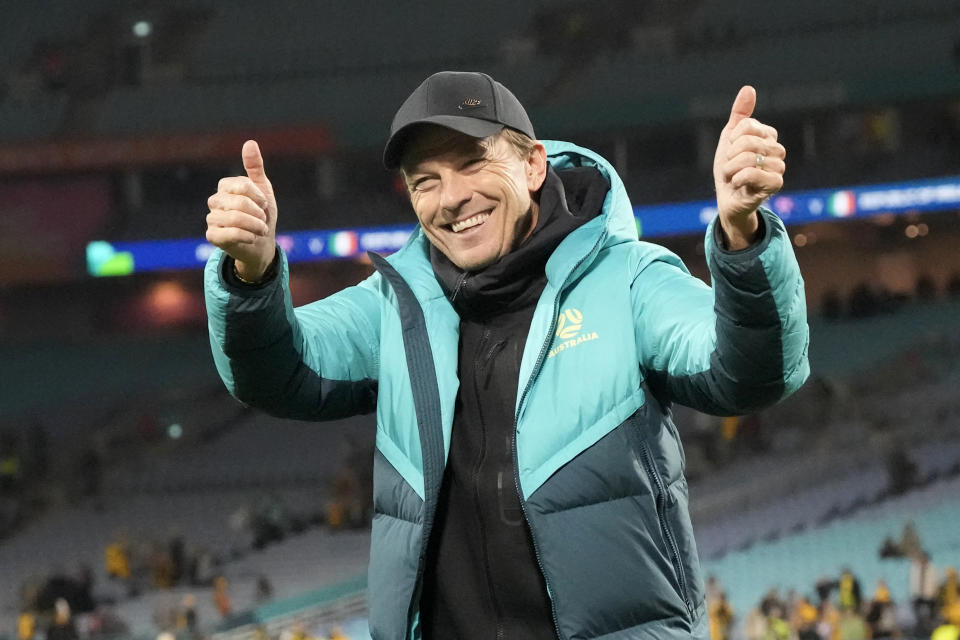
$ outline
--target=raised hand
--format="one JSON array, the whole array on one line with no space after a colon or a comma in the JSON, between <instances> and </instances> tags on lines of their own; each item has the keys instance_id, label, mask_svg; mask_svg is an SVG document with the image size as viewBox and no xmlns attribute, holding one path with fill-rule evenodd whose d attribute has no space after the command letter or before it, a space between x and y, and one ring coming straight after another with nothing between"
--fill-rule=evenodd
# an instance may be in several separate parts
<instances>
[{"instance_id":1,"label":"raised hand","mask_svg":"<svg viewBox=\"0 0 960 640\"><path fill-rule=\"evenodd\" d=\"M755 88L745 85L740 90L733 104L729 119L721 133L713 166L719 218L727 237L729 249L742 249L752 243L758 227L758 220L754 213L762 202L782 188L785 163L786 150L777 140L777 130L751 117L757 101Z\"/></svg>"},{"instance_id":2,"label":"raised hand","mask_svg":"<svg viewBox=\"0 0 960 640\"><path fill-rule=\"evenodd\" d=\"M275 257L275 235L277 216L277 206L272 186L265 173L263 160L258 144L249 139L242 147L242 159L246 175L220 179L217 192L208 198L208 207L206 239L212 244L222 249L236 261L237 272L244 280L259 281Z\"/></svg>"}]
</instances>

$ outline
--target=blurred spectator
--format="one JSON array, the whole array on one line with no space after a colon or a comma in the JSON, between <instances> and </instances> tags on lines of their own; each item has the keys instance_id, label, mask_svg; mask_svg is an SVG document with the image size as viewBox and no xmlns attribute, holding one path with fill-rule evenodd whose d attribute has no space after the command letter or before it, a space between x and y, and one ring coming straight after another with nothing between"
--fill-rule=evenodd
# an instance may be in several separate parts
<instances>
[{"instance_id":1,"label":"blurred spectator","mask_svg":"<svg viewBox=\"0 0 960 640\"><path fill-rule=\"evenodd\" d=\"M77 601L74 605L75 610L80 613L92 612L96 607L93 595L94 589L94 573L90 566L82 562L78 567L76 573L76 581L78 589L76 597Z\"/></svg>"},{"instance_id":2,"label":"blurred spectator","mask_svg":"<svg viewBox=\"0 0 960 640\"><path fill-rule=\"evenodd\" d=\"M911 559L909 578L909 590L916 623L915 632L919 635L925 635L929 634L933 626L938 586L937 571L931 562L928 554L924 552Z\"/></svg>"},{"instance_id":3,"label":"blurred spectator","mask_svg":"<svg viewBox=\"0 0 960 640\"><path fill-rule=\"evenodd\" d=\"M169 549L166 545L159 543L153 543L150 554L150 569L152 586L161 589L167 589L173 586L173 563L170 556Z\"/></svg>"},{"instance_id":4,"label":"blurred spectator","mask_svg":"<svg viewBox=\"0 0 960 640\"><path fill-rule=\"evenodd\" d=\"M866 617L866 621L871 631L871 638L887 638L899 635L896 623L896 608L890 594L889 588L883 580L878 580L877 588L869 605Z\"/></svg>"},{"instance_id":5,"label":"blurred spectator","mask_svg":"<svg viewBox=\"0 0 960 640\"><path fill-rule=\"evenodd\" d=\"M840 577L838 587L838 597L839 607L841 611L848 610L859 611L862 600L862 594L860 584L849 568L844 568Z\"/></svg>"},{"instance_id":6,"label":"blurred spectator","mask_svg":"<svg viewBox=\"0 0 960 640\"><path fill-rule=\"evenodd\" d=\"M821 605L828 601L829 601L832 591L838 587L838 581L835 579L827 576L823 576L816 583L815 588L819 601Z\"/></svg>"},{"instance_id":7,"label":"blurred spectator","mask_svg":"<svg viewBox=\"0 0 960 640\"><path fill-rule=\"evenodd\" d=\"M91 639L100 638L115 638L118 636L128 635L130 630L127 624L110 610L104 607L100 607L88 618L88 624L87 637Z\"/></svg>"},{"instance_id":8,"label":"blurred spectator","mask_svg":"<svg viewBox=\"0 0 960 640\"><path fill-rule=\"evenodd\" d=\"M58 601L63 600L70 610L80 613L85 613L94 610L94 603L89 589L91 585L82 578L67 574L64 570L58 569L49 576L37 593L36 607L40 611L53 609Z\"/></svg>"},{"instance_id":9,"label":"blurred spectator","mask_svg":"<svg viewBox=\"0 0 960 640\"><path fill-rule=\"evenodd\" d=\"M313 640L312 636L309 632L304 623L298 622L293 627L291 636L291 640Z\"/></svg>"},{"instance_id":10,"label":"blurred spectator","mask_svg":"<svg viewBox=\"0 0 960 640\"><path fill-rule=\"evenodd\" d=\"M821 640L816 627L819 617L819 611L805 596L799 599L791 617L792 628L796 631L798 640Z\"/></svg>"},{"instance_id":11,"label":"blurred spectator","mask_svg":"<svg viewBox=\"0 0 960 640\"><path fill-rule=\"evenodd\" d=\"M195 586L208 586L212 584L215 577L215 561L210 551L205 547L200 547L194 559L191 563L191 584Z\"/></svg>"},{"instance_id":12,"label":"blurred spectator","mask_svg":"<svg viewBox=\"0 0 960 640\"><path fill-rule=\"evenodd\" d=\"M935 629L931 635L931 640L956 640L960 639L960 603L955 603L946 613L942 624Z\"/></svg>"},{"instance_id":13,"label":"blurred spectator","mask_svg":"<svg viewBox=\"0 0 960 640\"><path fill-rule=\"evenodd\" d=\"M54 608L54 618L46 633L46 640L79 640L78 633L72 618L70 606L66 599L60 598L56 600Z\"/></svg>"},{"instance_id":14,"label":"blurred spectator","mask_svg":"<svg viewBox=\"0 0 960 640\"><path fill-rule=\"evenodd\" d=\"M767 622L766 617L761 611L758 606L749 612L745 624L745 633L747 640L765 640L767 632Z\"/></svg>"},{"instance_id":15,"label":"blurred spectator","mask_svg":"<svg viewBox=\"0 0 960 640\"><path fill-rule=\"evenodd\" d=\"M785 612L783 608L780 604L771 606L767 619L767 630L765 636L765 640L791 640L792 632L789 624L785 619Z\"/></svg>"},{"instance_id":16,"label":"blurred spectator","mask_svg":"<svg viewBox=\"0 0 960 640\"><path fill-rule=\"evenodd\" d=\"M765 617L769 617L774 608L780 608L782 612L786 608L780 598L776 588L771 588L760 602L760 611Z\"/></svg>"},{"instance_id":17,"label":"blurred spectator","mask_svg":"<svg viewBox=\"0 0 960 640\"><path fill-rule=\"evenodd\" d=\"M273 587L269 579L266 575L261 574L257 577L255 599L257 603L262 603L271 599L273 594Z\"/></svg>"},{"instance_id":18,"label":"blurred spectator","mask_svg":"<svg viewBox=\"0 0 960 640\"><path fill-rule=\"evenodd\" d=\"M185 594L182 600L181 607L178 613L176 627L178 631L186 631L189 637L196 637L197 629L196 597L192 594Z\"/></svg>"},{"instance_id":19,"label":"blurred spectator","mask_svg":"<svg viewBox=\"0 0 960 640\"><path fill-rule=\"evenodd\" d=\"M708 597L707 603L710 634L712 640L729 640L734 618L734 612L723 590L719 590L712 599Z\"/></svg>"},{"instance_id":20,"label":"blurred spectator","mask_svg":"<svg viewBox=\"0 0 960 640\"><path fill-rule=\"evenodd\" d=\"M840 613L831 600L827 599L821 603L819 621L817 625L817 630L820 637L824 640L833 640L839 632L840 618Z\"/></svg>"},{"instance_id":21,"label":"blurred spectator","mask_svg":"<svg viewBox=\"0 0 960 640\"><path fill-rule=\"evenodd\" d=\"M836 638L838 640L868 640L870 637L870 630L863 618L855 609L842 609L840 615Z\"/></svg>"},{"instance_id":22,"label":"blurred spectator","mask_svg":"<svg viewBox=\"0 0 960 640\"><path fill-rule=\"evenodd\" d=\"M903 555L909 558L917 556L924 553L922 543L913 520L908 520L904 525L899 545L900 550Z\"/></svg>"},{"instance_id":23,"label":"blurred spectator","mask_svg":"<svg viewBox=\"0 0 960 640\"><path fill-rule=\"evenodd\" d=\"M954 567L950 567L945 570L945 579L938 589L937 600L937 605L941 615L945 620L947 617L947 612L960 602L960 582L958 582L958 570Z\"/></svg>"},{"instance_id":24,"label":"blurred spectator","mask_svg":"<svg viewBox=\"0 0 960 640\"><path fill-rule=\"evenodd\" d=\"M912 459L906 446L895 439L889 445L886 458L888 477L888 491L893 495L901 495L916 485L918 466Z\"/></svg>"},{"instance_id":25,"label":"blurred spectator","mask_svg":"<svg viewBox=\"0 0 960 640\"><path fill-rule=\"evenodd\" d=\"M18 640L33 640L36 634L37 621L35 613L31 610L23 610L18 618L17 629L17 636Z\"/></svg>"},{"instance_id":26,"label":"blurred spectator","mask_svg":"<svg viewBox=\"0 0 960 640\"><path fill-rule=\"evenodd\" d=\"M18 440L14 434L9 432L0 432L0 496L18 494L20 490L21 472L21 464Z\"/></svg>"},{"instance_id":27,"label":"blurred spectator","mask_svg":"<svg viewBox=\"0 0 960 640\"><path fill-rule=\"evenodd\" d=\"M261 497L249 512L249 518L247 522L252 538L252 546L256 549L261 549L270 543L282 541L291 525L291 518L287 509L280 499L273 495Z\"/></svg>"},{"instance_id":28,"label":"blurred spectator","mask_svg":"<svg viewBox=\"0 0 960 640\"><path fill-rule=\"evenodd\" d=\"M104 553L106 574L110 579L118 581L125 585L128 595L133 591L131 580L131 564L129 546L126 536L123 533L114 538L107 546Z\"/></svg>"},{"instance_id":29,"label":"blurred spectator","mask_svg":"<svg viewBox=\"0 0 960 640\"><path fill-rule=\"evenodd\" d=\"M185 542L182 534L178 531L174 530L171 534L168 544L168 556L170 561L171 577L172 584L179 584L185 576L187 563L185 547Z\"/></svg>"},{"instance_id":30,"label":"blurred spectator","mask_svg":"<svg viewBox=\"0 0 960 640\"><path fill-rule=\"evenodd\" d=\"M329 634L329 640L350 640L348 636L344 634L340 627L335 626L331 630Z\"/></svg>"},{"instance_id":31,"label":"blurred spectator","mask_svg":"<svg viewBox=\"0 0 960 640\"><path fill-rule=\"evenodd\" d=\"M226 618L230 616L232 611L232 605L228 590L228 583L225 577L219 575L214 581L214 591L213 595L214 603L222 618Z\"/></svg>"}]
</instances>

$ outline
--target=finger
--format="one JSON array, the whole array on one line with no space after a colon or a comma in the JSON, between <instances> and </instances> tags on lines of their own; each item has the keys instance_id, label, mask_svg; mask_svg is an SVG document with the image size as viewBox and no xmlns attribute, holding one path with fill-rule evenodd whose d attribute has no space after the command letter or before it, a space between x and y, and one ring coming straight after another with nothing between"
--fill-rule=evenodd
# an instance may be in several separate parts
<instances>
[{"instance_id":1,"label":"finger","mask_svg":"<svg viewBox=\"0 0 960 640\"><path fill-rule=\"evenodd\" d=\"M211 227L238 228L252 233L259 236L265 236L269 234L269 229L265 222L255 217L243 212L214 209L209 212L206 218L207 224Z\"/></svg>"},{"instance_id":2,"label":"finger","mask_svg":"<svg viewBox=\"0 0 960 640\"><path fill-rule=\"evenodd\" d=\"M242 147L242 158L245 171L248 177L265 193L269 191L269 181L266 176L263 159L260 149L257 142L253 140L247 140Z\"/></svg>"},{"instance_id":3,"label":"finger","mask_svg":"<svg viewBox=\"0 0 960 640\"><path fill-rule=\"evenodd\" d=\"M786 155L786 148L781 144L768 138L752 135L744 135L738 137L732 141L728 150L727 158L730 159L744 152L749 152L762 155L766 157L773 157L785 159Z\"/></svg>"},{"instance_id":4,"label":"finger","mask_svg":"<svg viewBox=\"0 0 960 640\"><path fill-rule=\"evenodd\" d=\"M247 196L228 193L217 192L208 198L208 207L211 211L216 210L232 210L244 212L266 222L268 218L264 209Z\"/></svg>"},{"instance_id":5,"label":"finger","mask_svg":"<svg viewBox=\"0 0 960 640\"><path fill-rule=\"evenodd\" d=\"M774 127L764 124L753 118L747 118L742 120L730 131L728 140L732 141L741 136L746 135L769 138L775 141L778 139L778 132Z\"/></svg>"},{"instance_id":6,"label":"finger","mask_svg":"<svg viewBox=\"0 0 960 640\"><path fill-rule=\"evenodd\" d=\"M765 172L782 175L785 173L785 163L782 159L774 157L764 157L762 164L758 166L757 162L758 154L750 152L744 152L731 159L722 166L721 171L724 181L730 181L740 170L751 168L755 168Z\"/></svg>"},{"instance_id":7,"label":"finger","mask_svg":"<svg viewBox=\"0 0 960 640\"><path fill-rule=\"evenodd\" d=\"M751 117L756 105L757 96L756 91L752 86L744 85L739 91L733 103L727 127L731 129L744 119Z\"/></svg>"},{"instance_id":8,"label":"finger","mask_svg":"<svg viewBox=\"0 0 960 640\"><path fill-rule=\"evenodd\" d=\"M269 202L264 192L250 178L241 176L222 178L218 183L218 193L230 193L240 195L244 195L254 200L261 208L266 209Z\"/></svg>"},{"instance_id":9,"label":"finger","mask_svg":"<svg viewBox=\"0 0 960 640\"><path fill-rule=\"evenodd\" d=\"M730 182L731 187L735 190L745 188L750 192L771 195L779 191L783 185L783 176L778 173L774 173L762 170L755 167L749 167L740 170L731 177Z\"/></svg>"},{"instance_id":10,"label":"finger","mask_svg":"<svg viewBox=\"0 0 960 640\"><path fill-rule=\"evenodd\" d=\"M206 232L206 238L209 243L228 251L229 247L239 244L250 245L255 244L259 236L248 231L234 227L209 227Z\"/></svg>"}]
</instances>

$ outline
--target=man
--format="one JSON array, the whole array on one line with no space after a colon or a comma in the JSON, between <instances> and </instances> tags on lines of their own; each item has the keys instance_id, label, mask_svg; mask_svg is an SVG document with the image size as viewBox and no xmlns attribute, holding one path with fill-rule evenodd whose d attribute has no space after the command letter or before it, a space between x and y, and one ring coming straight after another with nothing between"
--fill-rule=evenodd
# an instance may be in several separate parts
<instances>
[{"instance_id":1,"label":"man","mask_svg":"<svg viewBox=\"0 0 960 640\"><path fill-rule=\"evenodd\" d=\"M358 285L296 310L290 305L286 257L275 245L276 201L255 141L243 146L246 177L225 178L209 201L208 240L222 250L211 256L205 276L213 353L223 379L237 398L275 414L303 419L331 419L376 409L378 423L369 588L370 624L373 638L708 638L703 585L687 509L682 450L668 407L675 400L719 415L743 412L777 401L797 388L808 374L803 284L783 224L759 204L782 186L785 152L772 128L750 118L757 97L751 87L741 89L718 146L714 171L720 213L706 235L714 290L689 275L679 259L660 247L640 242L624 185L607 161L590 151L565 142L538 141L523 107L507 89L483 73L441 72L430 77L407 98L395 117L383 158L388 168L399 168L420 225L405 246L390 258L370 257L378 272Z\"/></svg>"}]
</instances>

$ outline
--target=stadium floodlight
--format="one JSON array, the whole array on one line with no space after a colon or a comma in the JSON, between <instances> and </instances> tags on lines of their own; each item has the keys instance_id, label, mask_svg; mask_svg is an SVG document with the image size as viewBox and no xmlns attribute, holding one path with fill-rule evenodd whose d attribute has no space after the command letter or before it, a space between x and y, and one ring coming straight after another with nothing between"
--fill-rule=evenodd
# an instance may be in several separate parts
<instances>
[{"instance_id":1,"label":"stadium floodlight","mask_svg":"<svg viewBox=\"0 0 960 640\"><path fill-rule=\"evenodd\" d=\"M146 38L150 36L153 30L153 26L151 22L144 20L136 21L132 26L132 31L135 36L139 38Z\"/></svg>"}]
</instances>

